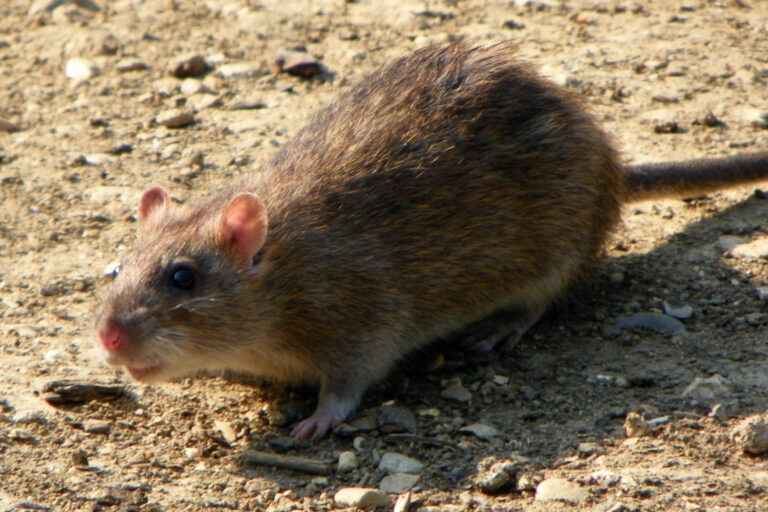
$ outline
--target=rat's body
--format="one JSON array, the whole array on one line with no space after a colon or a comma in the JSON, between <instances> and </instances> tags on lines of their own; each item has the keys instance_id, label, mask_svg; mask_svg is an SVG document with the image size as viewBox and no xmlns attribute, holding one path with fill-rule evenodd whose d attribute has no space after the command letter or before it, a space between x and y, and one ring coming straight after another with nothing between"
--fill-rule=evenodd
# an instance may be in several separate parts
<instances>
[{"instance_id":1,"label":"rat's body","mask_svg":"<svg viewBox=\"0 0 768 512\"><path fill-rule=\"evenodd\" d=\"M384 67L317 115L277 157L273 164L212 201L193 208L174 208L162 188L146 192L140 205L141 245L123 261L122 270L106 293L96 319L97 338L110 364L124 365L137 380L160 381L205 369L234 367L290 382L318 384L320 391L318 410L293 431L298 437L320 437L352 411L366 387L386 373L406 353L491 316L504 319L490 338L468 340L471 349L488 350L502 340L508 350L552 302L593 265L619 216L620 204L631 199L692 192L768 178L768 156L719 161L711 174L691 172L679 164L623 170L604 133L569 94L536 76L528 66L516 60L510 44L475 49L459 46L424 49Z\"/></svg>"}]
</instances>

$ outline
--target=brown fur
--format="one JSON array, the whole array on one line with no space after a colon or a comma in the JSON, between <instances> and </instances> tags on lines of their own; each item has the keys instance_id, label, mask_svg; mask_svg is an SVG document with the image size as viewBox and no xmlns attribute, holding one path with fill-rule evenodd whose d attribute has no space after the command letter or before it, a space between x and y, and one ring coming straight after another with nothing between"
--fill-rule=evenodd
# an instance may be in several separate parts
<instances>
[{"instance_id":1,"label":"brown fur","mask_svg":"<svg viewBox=\"0 0 768 512\"><path fill-rule=\"evenodd\" d=\"M571 94L538 77L530 66L516 59L510 43L481 48L458 46L423 48L380 69L314 118L269 166L206 205L171 212L144 233L141 246L125 260L122 272L105 294L96 322L97 331L111 320L127 327L130 346L114 363L141 367L162 362L168 365L155 381L207 367L231 367L255 371L289 382L308 382L321 385L319 415L327 403L345 403L334 410L343 418L369 384L380 377L404 354L500 311L515 311L508 327L517 337L560 295L594 263L610 230L616 225L628 181L606 136ZM236 194L250 191L266 205L270 227L255 272L243 272L232 249L217 231L223 209ZM180 257L192 261L201 278L192 300L167 285L169 264Z\"/></svg>"}]
</instances>

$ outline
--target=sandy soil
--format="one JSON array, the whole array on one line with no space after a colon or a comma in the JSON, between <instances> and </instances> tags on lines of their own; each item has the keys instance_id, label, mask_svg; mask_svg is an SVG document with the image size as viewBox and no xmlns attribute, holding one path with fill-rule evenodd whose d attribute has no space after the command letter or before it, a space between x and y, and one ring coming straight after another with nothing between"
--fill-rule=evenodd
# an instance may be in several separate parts
<instances>
[{"instance_id":1,"label":"sandy soil","mask_svg":"<svg viewBox=\"0 0 768 512\"><path fill-rule=\"evenodd\" d=\"M143 189L160 183L180 202L207 196L268 160L314 111L384 62L429 43L466 39L480 44L512 39L548 76L581 94L630 163L753 152L768 145L768 7L759 0L613 1L277 1L97 0L97 13L83 0L45 11L46 2L7 0L0 3L0 118L11 124L0 124L0 506L4 510L330 510L336 490L351 486L378 487L384 476L377 463L386 452L403 453L424 463L407 510L702 510L768 510L768 458L744 455L730 434L743 417L764 412L768 398L766 307L757 290L768 283L764 262L768 201L753 186L689 200L637 204L627 208L606 260L580 294L529 332L512 358L496 354L470 358L450 350L417 356L366 396L357 418L375 419L383 403L395 408L404 434L386 428L362 428L315 443L291 442L284 423L311 405L312 394L291 392L255 379L228 375L186 379L162 386L139 386L101 363L92 351L90 328L105 266L133 244L137 200ZM322 476L249 464L240 457L247 448L306 457L334 466L342 451L356 452L358 468ZM662 311L664 301L679 301L693 309L682 335L616 327L618 316ZM84 402L51 404L47 384L64 379L117 387L120 396L86 396ZM307 79L276 72L275 53L301 45L325 67L324 75ZM168 64L192 51L217 66L195 85L169 76ZM509 460L510 486L492 495L475 485L489 462ZM565 478L583 494L554 501L536 500L534 490L541 480ZM156 117L175 107L196 108L194 124L173 130L156 124ZM626 438L623 425L628 414L639 411L655 421L649 436ZM458 378L472 398L461 403L442 395ZM85 79L70 79L64 71L70 59L85 59ZM491 437L462 432L473 423L497 429ZM119 71L129 58L146 68ZM696 378L713 380L685 394ZM221 76L236 63L241 72Z\"/></svg>"}]
</instances>

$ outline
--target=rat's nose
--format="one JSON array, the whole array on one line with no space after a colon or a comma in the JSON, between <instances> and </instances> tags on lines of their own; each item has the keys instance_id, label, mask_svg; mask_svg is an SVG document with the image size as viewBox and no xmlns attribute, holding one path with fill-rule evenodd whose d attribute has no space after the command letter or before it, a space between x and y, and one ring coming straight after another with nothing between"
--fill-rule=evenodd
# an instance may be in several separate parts
<instances>
[{"instance_id":1,"label":"rat's nose","mask_svg":"<svg viewBox=\"0 0 768 512\"><path fill-rule=\"evenodd\" d=\"M115 353L121 350L125 343L126 337L125 329L118 322L111 320L106 322L105 326L98 331L97 336L98 342L105 351L109 353Z\"/></svg>"}]
</instances>

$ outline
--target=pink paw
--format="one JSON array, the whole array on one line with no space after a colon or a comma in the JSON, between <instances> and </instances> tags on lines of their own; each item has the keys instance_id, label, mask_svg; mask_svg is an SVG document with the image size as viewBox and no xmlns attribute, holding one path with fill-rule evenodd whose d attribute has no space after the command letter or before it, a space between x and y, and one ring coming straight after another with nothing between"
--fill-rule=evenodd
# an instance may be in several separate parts
<instances>
[{"instance_id":1,"label":"pink paw","mask_svg":"<svg viewBox=\"0 0 768 512\"><path fill-rule=\"evenodd\" d=\"M292 430L292 436L298 439L307 440L318 440L324 437L330 429L340 424L343 420L342 416L337 413L317 410L314 414L298 423Z\"/></svg>"}]
</instances>

